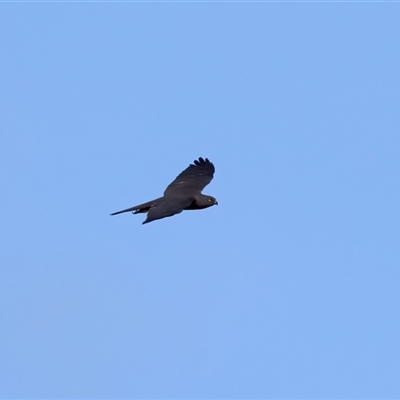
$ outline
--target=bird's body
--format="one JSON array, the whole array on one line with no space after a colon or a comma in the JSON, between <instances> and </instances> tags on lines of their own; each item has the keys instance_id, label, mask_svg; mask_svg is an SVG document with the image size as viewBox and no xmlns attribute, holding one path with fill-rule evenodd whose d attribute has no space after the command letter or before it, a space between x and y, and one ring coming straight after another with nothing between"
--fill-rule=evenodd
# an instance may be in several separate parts
<instances>
[{"instance_id":1,"label":"bird's body","mask_svg":"<svg viewBox=\"0 0 400 400\"><path fill-rule=\"evenodd\" d=\"M185 210L197 210L207 208L219 203L214 197L202 194L201 192L206 185L212 180L215 169L214 165L207 159L200 158L194 161L194 164L190 164L188 168L181 172L177 177L166 189L163 196L151 201L110 214L115 215L126 212L141 213L147 213L147 217L143 224L159 219L175 215Z\"/></svg>"}]
</instances>

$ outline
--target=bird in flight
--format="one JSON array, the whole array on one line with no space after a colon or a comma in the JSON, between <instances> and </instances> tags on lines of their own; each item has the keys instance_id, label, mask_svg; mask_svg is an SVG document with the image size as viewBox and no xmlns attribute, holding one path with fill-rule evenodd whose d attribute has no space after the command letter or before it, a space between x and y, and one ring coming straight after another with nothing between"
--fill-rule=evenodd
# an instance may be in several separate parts
<instances>
[{"instance_id":1,"label":"bird in flight","mask_svg":"<svg viewBox=\"0 0 400 400\"><path fill-rule=\"evenodd\" d=\"M175 178L175 180L168 185L164 192L163 196L151 201L110 214L114 215L127 212L133 212L133 214L142 213L147 213L147 217L143 224L159 219L172 216L186 210L197 210L207 208L214 205L218 205L217 201L214 197L207 195L201 193L205 186L209 184L213 178L215 167L207 158L200 158L191 164Z\"/></svg>"}]
</instances>

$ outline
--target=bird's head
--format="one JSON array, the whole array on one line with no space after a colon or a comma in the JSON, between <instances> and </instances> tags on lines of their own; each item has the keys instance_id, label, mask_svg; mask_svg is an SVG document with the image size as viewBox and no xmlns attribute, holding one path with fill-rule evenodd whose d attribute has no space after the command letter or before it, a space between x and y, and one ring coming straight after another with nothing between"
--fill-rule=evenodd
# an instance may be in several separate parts
<instances>
[{"instance_id":1,"label":"bird's head","mask_svg":"<svg viewBox=\"0 0 400 400\"><path fill-rule=\"evenodd\" d=\"M196 205L200 208L206 208L214 205L218 205L218 203L217 199L212 196L206 195L202 195L201 197L196 199Z\"/></svg>"}]
</instances>

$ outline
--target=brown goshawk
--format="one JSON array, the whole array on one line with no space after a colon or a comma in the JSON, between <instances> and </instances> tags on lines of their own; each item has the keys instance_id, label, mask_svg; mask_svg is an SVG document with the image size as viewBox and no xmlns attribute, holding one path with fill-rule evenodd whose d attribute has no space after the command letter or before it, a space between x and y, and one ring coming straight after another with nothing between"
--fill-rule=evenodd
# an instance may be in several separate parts
<instances>
[{"instance_id":1,"label":"brown goshawk","mask_svg":"<svg viewBox=\"0 0 400 400\"><path fill-rule=\"evenodd\" d=\"M159 219L172 216L186 210L197 210L207 208L219 204L214 197L200 193L207 186L213 178L215 170L214 166L207 158L203 159L201 157L179 174L174 181L170 183L164 192L163 196L151 201L110 214L114 215L126 212L141 213L147 213L147 217L143 224Z\"/></svg>"}]
</instances>

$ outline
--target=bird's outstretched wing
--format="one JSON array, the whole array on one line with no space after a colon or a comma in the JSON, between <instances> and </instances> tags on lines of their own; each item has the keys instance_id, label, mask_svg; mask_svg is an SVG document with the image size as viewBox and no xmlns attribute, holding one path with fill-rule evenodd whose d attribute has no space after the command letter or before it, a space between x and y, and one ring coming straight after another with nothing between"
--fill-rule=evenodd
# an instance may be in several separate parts
<instances>
[{"instance_id":1,"label":"bird's outstretched wing","mask_svg":"<svg viewBox=\"0 0 400 400\"><path fill-rule=\"evenodd\" d=\"M174 196L180 192L188 192L199 193L203 190L205 186L209 184L213 177L215 170L214 165L206 158L204 159L200 157L199 159L194 161L194 163L189 165L190 166L180 173L172 183L168 186L164 192L164 196Z\"/></svg>"},{"instance_id":2,"label":"bird's outstretched wing","mask_svg":"<svg viewBox=\"0 0 400 400\"><path fill-rule=\"evenodd\" d=\"M141 224L145 224L155 220L164 218L172 216L180 213L187 207L191 204L192 199L183 199L179 200L175 199L171 199L174 201L170 201L164 197L163 201L159 202L149 209L146 220Z\"/></svg>"}]
</instances>

